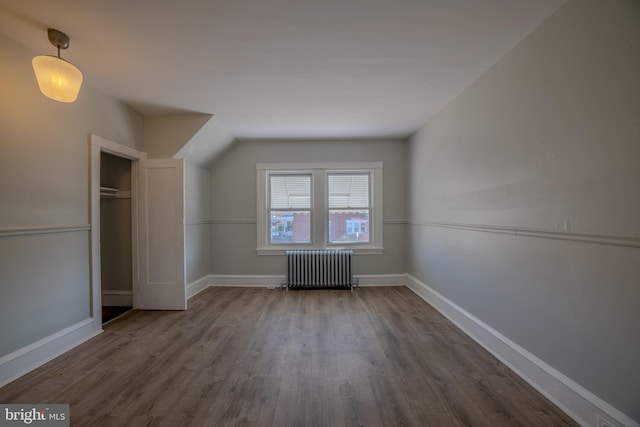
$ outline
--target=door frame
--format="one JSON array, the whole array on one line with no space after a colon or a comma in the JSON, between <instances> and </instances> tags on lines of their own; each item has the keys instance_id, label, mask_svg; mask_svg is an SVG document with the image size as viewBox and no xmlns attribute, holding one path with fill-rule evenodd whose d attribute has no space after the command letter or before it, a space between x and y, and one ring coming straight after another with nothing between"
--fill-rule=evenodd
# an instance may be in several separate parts
<instances>
[{"instance_id":1,"label":"door frame","mask_svg":"<svg viewBox=\"0 0 640 427\"><path fill-rule=\"evenodd\" d=\"M91 314L94 325L94 330L102 330L101 265L100 232L100 160L102 152L131 160L131 203L132 225L132 293L133 307L137 308L138 279L138 161L147 157L146 153L108 140L90 133L89 137L90 153L90 219L91 229L90 240L91 296Z\"/></svg>"}]
</instances>

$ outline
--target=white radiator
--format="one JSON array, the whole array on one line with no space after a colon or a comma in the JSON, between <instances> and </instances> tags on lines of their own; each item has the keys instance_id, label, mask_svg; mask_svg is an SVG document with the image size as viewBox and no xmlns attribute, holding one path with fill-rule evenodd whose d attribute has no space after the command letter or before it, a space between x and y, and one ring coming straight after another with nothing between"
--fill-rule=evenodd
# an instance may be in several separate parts
<instances>
[{"instance_id":1,"label":"white radiator","mask_svg":"<svg viewBox=\"0 0 640 427\"><path fill-rule=\"evenodd\" d=\"M314 288L323 287L334 288L336 287L353 289L353 285L357 286L357 280L353 279L352 264L353 250L286 250L287 267L286 282L282 284L288 288Z\"/></svg>"}]
</instances>

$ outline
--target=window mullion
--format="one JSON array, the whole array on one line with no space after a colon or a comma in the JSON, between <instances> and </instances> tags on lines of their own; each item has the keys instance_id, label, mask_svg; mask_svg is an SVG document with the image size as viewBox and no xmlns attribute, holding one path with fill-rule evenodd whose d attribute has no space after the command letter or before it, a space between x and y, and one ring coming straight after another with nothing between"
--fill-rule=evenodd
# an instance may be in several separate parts
<instances>
[{"instance_id":1,"label":"window mullion","mask_svg":"<svg viewBox=\"0 0 640 427\"><path fill-rule=\"evenodd\" d=\"M313 231L312 238L312 244L316 247L322 248L326 246L327 240L327 230L325 226L328 216L327 212L326 193L326 179L324 171L320 170L314 170L313 174L312 199L312 227Z\"/></svg>"}]
</instances>

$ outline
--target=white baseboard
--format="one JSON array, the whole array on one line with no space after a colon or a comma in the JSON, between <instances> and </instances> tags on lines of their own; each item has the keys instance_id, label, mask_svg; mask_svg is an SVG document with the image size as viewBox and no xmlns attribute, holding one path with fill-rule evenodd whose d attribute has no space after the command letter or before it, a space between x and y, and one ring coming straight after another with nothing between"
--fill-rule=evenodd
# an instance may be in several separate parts
<instances>
[{"instance_id":1,"label":"white baseboard","mask_svg":"<svg viewBox=\"0 0 640 427\"><path fill-rule=\"evenodd\" d=\"M207 275L197 280L192 282L187 285L187 299L189 299L203 291L213 284L212 275Z\"/></svg>"},{"instance_id":2,"label":"white baseboard","mask_svg":"<svg viewBox=\"0 0 640 427\"><path fill-rule=\"evenodd\" d=\"M102 332L102 329L94 330L94 321L91 317L86 319L22 348L0 358L0 387L1 387L42 365Z\"/></svg>"},{"instance_id":3,"label":"white baseboard","mask_svg":"<svg viewBox=\"0 0 640 427\"><path fill-rule=\"evenodd\" d=\"M211 275L212 286L249 287L256 287L279 288L285 280L285 276L275 275ZM359 280L359 285L364 287L377 286L406 286L406 274L389 274L387 275L358 275L354 276Z\"/></svg>"},{"instance_id":4,"label":"white baseboard","mask_svg":"<svg viewBox=\"0 0 640 427\"><path fill-rule=\"evenodd\" d=\"M132 291L118 291L102 290L101 294L102 298L102 306L109 306L132 307L133 305L133 296Z\"/></svg>"},{"instance_id":5,"label":"white baseboard","mask_svg":"<svg viewBox=\"0 0 640 427\"><path fill-rule=\"evenodd\" d=\"M473 339L560 408L582 426L599 427L598 418L609 420L610 427L640 427L638 423L549 365L518 345L411 275L407 274L407 286L418 295L455 324Z\"/></svg>"},{"instance_id":6,"label":"white baseboard","mask_svg":"<svg viewBox=\"0 0 640 427\"><path fill-rule=\"evenodd\" d=\"M212 275L212 286L237 287L256 287L279 288L285 280L285 276L275 275Z\"/></svg>"},{"instance_id":7,"label":"white baseboard","mask_svg":"<svg viewBox=\"0 0 640 427\"><path fill-rule=\"evenodd\" d=\"M406 274L382 274L380 275L357 275L354 277L358 279L359 286L363 287L386 286L384 287L393 286L406 286Z\"/></svg>"}]
</instances>

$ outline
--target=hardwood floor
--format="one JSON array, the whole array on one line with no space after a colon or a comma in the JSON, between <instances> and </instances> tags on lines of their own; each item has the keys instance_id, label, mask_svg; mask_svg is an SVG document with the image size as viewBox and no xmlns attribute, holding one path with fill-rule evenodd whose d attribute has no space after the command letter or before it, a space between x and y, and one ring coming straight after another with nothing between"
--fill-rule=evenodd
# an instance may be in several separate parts
<instances>
[{"instance_id":1,"label":"hardwood floor","mask_svg":"<svg viewBox=\"0 0 640 427\"><path fill-rule=\"evenodd\" d=\"M364 288L353 292L336 290L284 291L253 288L210 288L189 301L187 312L132 311L105 326L106 332L0 389L0 403L71 403L71 426L441 426L576 426L572 420L405 287L382 288Z\"/></svg>"}]
</instances>

